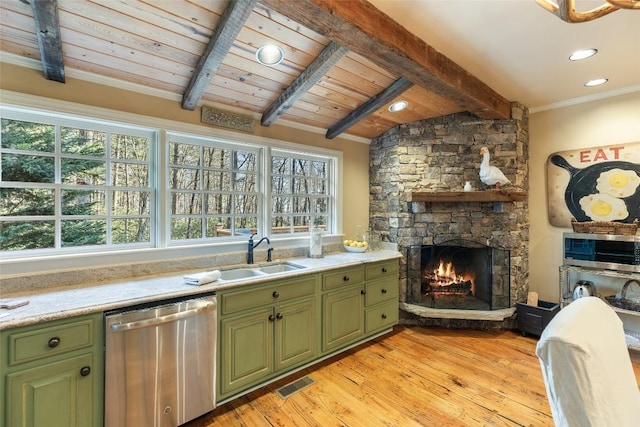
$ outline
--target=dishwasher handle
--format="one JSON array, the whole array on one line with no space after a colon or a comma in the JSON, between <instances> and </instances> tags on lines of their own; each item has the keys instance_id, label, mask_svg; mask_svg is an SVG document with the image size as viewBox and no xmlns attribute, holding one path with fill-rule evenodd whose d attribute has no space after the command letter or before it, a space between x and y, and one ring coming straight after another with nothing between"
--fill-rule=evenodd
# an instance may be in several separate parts
<instances>
[{"instance_id":1,"label":"dishwasher handle","mask_svg":"<svg viewBox=\"0 0 640 427\"><path fill-rule=\"evenodd\" d=\"M217 302L209 301L201 301L198 306L192 309L171 314L159 317L154 317L137 321L123 323L119 323L111 325L112 331L121 331L157 325L187 318L205 312L209 311L215 308Z\"/></svg>"}]
</instances>

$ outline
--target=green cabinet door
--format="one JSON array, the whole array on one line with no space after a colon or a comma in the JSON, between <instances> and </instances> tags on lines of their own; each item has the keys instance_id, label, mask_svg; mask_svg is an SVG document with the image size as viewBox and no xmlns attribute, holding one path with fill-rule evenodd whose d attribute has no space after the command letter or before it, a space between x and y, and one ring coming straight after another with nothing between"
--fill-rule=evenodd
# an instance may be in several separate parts
<instances>
[{"instance_id":1,"label":"green cabinet door","mask_svg":"<svg viewBox=\"0 0 640 427\"><path fill-rule=\"evenodd\" d=\"M226 396L251 384L256 383L268 376L274 371L273 350L274 341L273 312L272 306L249 314L228 318L221 319L220 364L219 368L220 380L220 391L222 396Z\"/></svg>"},{"instance_id":2,"label":"green cabinet door","mask_svg":"<svg viewBox=\"0 0 640 427\"><path fill-rule=\"evenodd\" d=\"M338 291L325 293L322 298L323 321L322 342L322 348L323 352L331 351L354 342L363 337L364 333L364 312L363 299L364 287L361 285Z\"/></svg>"},{"instance_id":3,"label":"green cabinet door","mask_svg":"<svg viewBox=\"0 0 640 427\"><path fill-rule=\"evenodd\" d=\"M314 359L317 355L317 333L318 329L316 319L315 301L311 299L297 303L275 306L275 369L278 371Z\"/></svg>"},{"instance_id":4,"label":"green cabinet door","mask_svg":"<svg viewBox=\"0 0 640 427\"><path fill-rule=\"evenodd\" d=\"M93 390L95 378L102 374L92 371L92 353L79 356L21 371L17 371L7 376L7 418L10 427L85 427L93 425Z\"/></svg>"}]
</instances>

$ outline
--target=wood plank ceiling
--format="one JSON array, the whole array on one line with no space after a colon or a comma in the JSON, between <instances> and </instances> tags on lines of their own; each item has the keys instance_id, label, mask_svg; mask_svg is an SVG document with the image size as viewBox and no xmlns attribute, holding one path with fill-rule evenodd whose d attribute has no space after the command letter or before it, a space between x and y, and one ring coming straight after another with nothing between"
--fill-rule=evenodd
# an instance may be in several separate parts
<instances>
[{"instance_id":1,"label":"wood plank ceiling","mask_svg":"<svg viewBox=\"0 0 640 427\"><path fill-rule=\"evenodd\" d=\"M466 111L483 118L506 119L510 114L509 101L393 21L365 0L261 0L91 0L8 0L0 2L0 51L41 60L46 78L64 82L66 67L166 91L181 96L183 108L190 109L208 105L261 115L261 124L267 126L282 120L324 129L328 139L344 134L371 139L399 124ZM284 51L285 59L276 66L259 65L255 57L257 48L267 43L277 44ZM408 108L395 114L387 110L392 101L408 100Z\"/></svg>"}]
</instances>

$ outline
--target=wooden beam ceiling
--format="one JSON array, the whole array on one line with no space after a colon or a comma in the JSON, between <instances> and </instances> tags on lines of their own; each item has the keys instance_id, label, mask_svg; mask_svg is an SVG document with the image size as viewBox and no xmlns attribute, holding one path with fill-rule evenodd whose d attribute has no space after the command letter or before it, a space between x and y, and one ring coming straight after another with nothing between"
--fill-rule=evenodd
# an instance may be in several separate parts
<instances>
[{"instance_id":1,"label":"wooden beam ceiling","mask_svg":"<svg viewBox=\"0 0 640 427\"><path fill-rule=\"evenodd\" d=\"M307 92L348 52L347 49L334 42L330 42L325 48L313 61L294 81L267 109L262 115L261 122L262 126L269 126L287 110L293 103Z\"/></svg>"},{"instance_id":2,"label":"wooden beam ceiling","mask_svg":"<svg viewBox=\"0 0 640 427\"><path fill-rule=\"evenodd\" d=\"M203 55L200 59L183 96L182 103L182 108L190 110L194 110L216 73L219 67L232 45L235 39L249 17L258 0L229 0Z\"/></svg>"},{"instance_id":3,"label":"wooden beam ceiling","mask_svg":"<svg viewBox=\"0 0 640 427\"><path fill-rule=\"evenodd\" d=\"M509 101L445 56L408 31L365 0L342 1L336 0L262 0L259 2L337 43L367 58L388 71L404 77L410 81L446 98L454 100L466 110L482 118L489 119L510 119L510 105Z\"/></svg>"},{"instance_id":4,"label":"wooden beam ceiling","mask_svg":"<svg viewBox=\"0 0 640 427\"><path fill-rule=\"evenodd\" d=\"M382 92L369 100L353 111L344 118L329 128L326 134L326 139L332 139L372 113L378 110L387 103L395 98L413 86L413 84L402 76L390 86Z\"/></svg>"},{"instance_id":5,"label":"wooden beam ceiling","mask_svg":"<svg viewBox=\"0 0 640 427\"><path fill-rule=\"evenodd\" d=\"M65 73L59 22L57 0L31 0L31 4L34 17L37 36L45 78L49 80L65 83Z\"/></svg>"}]
</instances>

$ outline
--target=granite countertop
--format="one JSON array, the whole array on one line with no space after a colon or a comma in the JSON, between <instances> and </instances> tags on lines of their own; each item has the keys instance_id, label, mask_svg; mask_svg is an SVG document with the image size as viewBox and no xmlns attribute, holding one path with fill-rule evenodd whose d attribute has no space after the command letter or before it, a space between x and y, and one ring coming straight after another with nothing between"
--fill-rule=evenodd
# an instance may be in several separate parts
<instances>
[{"instance_id":1,"label":"granite countertop","mask_svg":"<svg viewBox=\"0 0 640 427\"><path fill-rule=\"evenodd\" d=\"M59 289L46 292L39 292L14 298L16 300L28 300L28 304L12 309L0 309L0 330L54 320L112 310L134 305L173 298L186 297L226 289L271 281L277 278L289 278L311 273L316 273L332 269L397 258L401 257L400 252L389 250L382 250L364 253L349 253L343 252L326 255L322 258L311 258L305 257L276 260L274 262L289 262L306 268L284 272L229 281L221 280L198 286L185 284L182 277L187 274L199 272L194 270L168 274L145 276L128 281L122 280L97 285L68 289ZM221 270L235 267L232 265L220 266Z\"/></svg>"}]
</instances>

